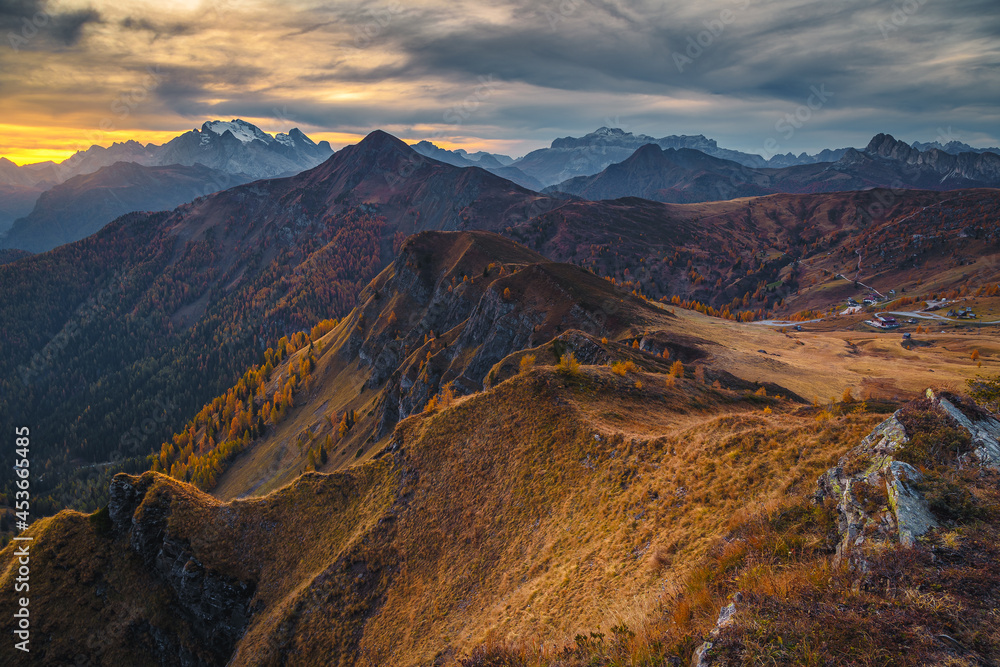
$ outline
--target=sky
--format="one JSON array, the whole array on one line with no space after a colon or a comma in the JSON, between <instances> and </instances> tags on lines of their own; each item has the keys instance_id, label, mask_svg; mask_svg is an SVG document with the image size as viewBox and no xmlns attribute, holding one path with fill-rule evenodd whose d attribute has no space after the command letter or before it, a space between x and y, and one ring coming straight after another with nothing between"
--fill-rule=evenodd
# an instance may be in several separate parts
<instances>
[{"instance_id":1,"label":"sky","mask_svg":"<svg viewBox=\"0 0 1000 667\"><path fill-rule=\"evenodd\" d=\"M244 118L273 133L296 127L339 148L378 128L412 142L426 138L441 146L521 155L563 136L580 136L605 125L648 135L704 134L728 148L767 155L866 145L874 134L884 131L906 141L958 140L980 147L1000 145L1000 8L996 0L665 0L658 2L639 0L373 0L360 2L129 0L0 0L0 154L19 164L67 157L78 149L130 139L159 144L210 119Z\"/></svg>"}]
</instances>

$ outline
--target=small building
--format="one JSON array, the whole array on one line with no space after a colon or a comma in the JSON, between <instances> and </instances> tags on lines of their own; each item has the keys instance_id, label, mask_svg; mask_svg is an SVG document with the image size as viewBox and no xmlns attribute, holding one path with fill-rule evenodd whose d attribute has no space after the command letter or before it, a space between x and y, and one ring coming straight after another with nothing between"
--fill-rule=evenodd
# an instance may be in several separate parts
<instances>
[{"instance_id":1,"label":"small building","mask_svg":"<svg viewBox=\"0 0 1000 667\"><path fill-rule=\"evenodd\" d=\"M898 328L900 325L898 321L891 315L879 313L875 315L874 319L865 321L866 324L875 328L886 330Z\"/></svg>"}]
</instances>

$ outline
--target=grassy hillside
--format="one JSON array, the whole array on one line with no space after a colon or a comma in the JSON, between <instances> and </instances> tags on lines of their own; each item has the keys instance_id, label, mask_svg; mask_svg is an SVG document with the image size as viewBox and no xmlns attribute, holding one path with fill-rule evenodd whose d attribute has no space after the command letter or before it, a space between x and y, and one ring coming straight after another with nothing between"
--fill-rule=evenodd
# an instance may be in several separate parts
<instances>
[{"instance_id":1,"label":"grassy hillside","mask_svg":"<svg viewBox=\"0 0 1000 667\"><path fill-rule=\"evenodd\" d=\"M849 640L792 616L805 603L827 610L832 623L844 605L862 615L866 605L904 605L913 614L934 597L913 597L901 583L896 604L872 587L850 597L850 572L829 565L837 534L830 508L811 504L817 478L886 416L843 404L829 412L752 392L714 388L696 380L634 370L621 375L604 366L583 366L573 374L538 365L487 390L401 421L383 455L332 475L310 473L266 496L223 503L159 474L116 478L110 511L89 516L68 512L36 523L33 567L54 576L39 577L33 610L39 620L38 665L67 660L81 650L96 664L121 664L123 655L161 657L167 652L196 656L196 664L448 665L486 646L528 664L588 664L555 662L557 656L617 656L625 662L598 664L658 664L672 656L686 661L737 589L758 618L789 625L789 634L745 620L720 646L758 659L766 647L799 657L804 639ZM218 607L232 610L233 630L207 645L202 626ZM958 526L958 545L975 550L988 533ZM12 546L0 553L5 586L13 575ZM904 665L904 647L886 644L879 655ZM891 561L876 560L873 587ZM964 604L979 610L981 597L969 591ZM986 633L976 651L997 650ZM927 569L928 582L953 585ZM90 610L83 619L71 611L82 605Z\"/></svg>"},{"instance_id":2,"label":"grassy hillside","mask_svg":"<svg viewBox=\"0 0 1000 667\"><path fill-rule=\"evenodd\" d=\"M861 551L869 567L859 579L857 555L843 558L841 506L819 494L817 479L829 469L863 471L869 464L851 450L896 408L938 381L960 387L963 379L996 370L996 344L990 329L932 336L922 348L906 349L898 335L824 330L797 332L718 319L645 301L575 266L554 264L494 233L423 233L405 242L397 259L363 290L360 306L342 320L284 344L165 446L166 468L184 479L231 436L241 439L211 495L159 473L114 478L108 506L91 516L67 511L31 525L34 664L163 662L199 665L656 665L688 662L694 653L733 661L828 664L830 656L856 664L909 664L955 658L971 664L1000 655L996 636L974 630L987 621L997 582L988 564L996 501L994 478L967 461L970 439L929 404L906 408L913 441L927 446L898 454L925 472L923 491L941 522L913 548L875 534ZM0 586L13 586L17 562L12 544L0 551ZM856 493L872 517L889 516L881 496ZM865 616L872 607L909 624L905 635L893 635L891 622ZM737 595L737 618L712 632L720 613ZM952 604L972 615L973 625L955 621ZM12 629L13 600L4 599L5 629ZM958 450L933 446L935 434L945 434ZM886 517L865 526L896 525Z\"/></svg>"},{"instance_id":3,"label":"grassy hillside","mask_svg":"<svg viewBox=\"0 0 1000 667\"><path fill-rule=\"evenodd\" d=\"M205 402L224 392L282 338L310 330L317 322L349 314L365 284L392 262L406 237L425 229L489 229L522 242L551 261L569 262L612 280L626 292L670 299L741 321L828 308L861 290L854 279L916 297L996 289L996 190L971 190L946 193L879 191L774 196L705 204L669 205L634 198L600 202L559 199L531 192L478 168L462 169L424 158L385 133L377 132L316 168L292 178L260 181L201 198L168 214L129 214L94 236L0 268L0 319L0 424L33 423L39 431L37 457L48 472L38 483L35 507L43 515L66 506L92 510L104 502L107 484L116 471L142 471L159 443L183 427ZM446 378L461 394L478 388L486 362L483 356L468 359L474 368ZM611 314L590 309L587 322L534 322L548 332L558 326L595 332ZM552 274L542 266L520 280L569 284L587 277ZM405 413L431 397L420 390L403 399ZM397 417L389 415L379 424L377 438L383 438ZM12 476L2 474L0 494L10 497ZM405 304L396 315L405 321L412 313ZM476 275L452 275L466 286ZM504 285L519 299L518 284ZM540 302L549 296L543 289L533 297Z\"/></svg>"}]
</instances>

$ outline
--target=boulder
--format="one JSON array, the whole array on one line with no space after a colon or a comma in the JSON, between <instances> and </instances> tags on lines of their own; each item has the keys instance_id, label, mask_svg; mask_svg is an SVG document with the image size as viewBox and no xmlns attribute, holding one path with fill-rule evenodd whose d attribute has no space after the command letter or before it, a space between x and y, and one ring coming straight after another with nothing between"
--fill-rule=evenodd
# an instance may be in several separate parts
<instances>
[{"instance_id":1,"label":"boulder","mask_svg":"<svg viewBox=\"0 0 1000 667\"><path fill-rule=\"evenodd\" d=\"M949 464L958 467L973 465L1000 470L1000 424L995 417L967 401L927 389L926 401L911 403L877 426L862 442L819 478L817 500L832 499L837 505L839 538L836 560L848 557L853 565L866 566L858 551L865 542L897 543L912 547L918 538L939 524L920 489L926 477L912 462L900 460L901 455L914 456L907 448L916 434L910 433L901 418L907 408L919 409L950 429L967 432L971 440L971 446L956 454ZM943 462L930 460L918 462L934 468Z\"/></svg>"}]
</instances>

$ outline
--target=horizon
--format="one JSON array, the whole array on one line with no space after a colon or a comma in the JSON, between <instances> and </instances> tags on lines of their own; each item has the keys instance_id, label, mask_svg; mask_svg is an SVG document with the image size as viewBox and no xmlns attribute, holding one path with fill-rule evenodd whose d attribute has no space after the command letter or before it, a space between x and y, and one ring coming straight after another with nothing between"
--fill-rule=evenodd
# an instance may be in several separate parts
<instances>
[{"instance_id":1,"label":"horizon","mask_svg":"<svg viewBox=\"0 0 1000 667\"><path fill-rule=\"evenodd\" d=\"M464 143L438 139L400 137L381 128L374 128L365 134L353 135L337 132L304 132L308 137L318 143L325 140L329 142L334 151L356 144L375 131L384 131L411 146L422 141L428 141L438 147L446 150L455 151L460 149L472 153L479 151L497 154L505 154L503 150L491 150L490 144ZM121 138L101 144L92 144L86 148L69 151L64 155L56 150L48 160L19 161L6 155L0 156L20 167L41 164L48 162L60 163L78 152L94 147L109 148L112 144L135 141L143 145L153 144L161 145L186 132L193 130L200 130L201 126L175 131L158 132L152 135L153 139L146 141L133 138ZM961 140L943 133L932 139L910 138L901 137L893 133L883 131L872 135L861 143L841 146L828 146L806 151L785 151L797 156L803 153L814 155L825 149L854 148L862 151L875 135L886 134L911 146L914 142L946 144L950 141ZM532 151L549 147L555 139L574 136L581 137L606 127L610 129L623 129L610 126L602 126L578 135L562 134L555 136L548 142L528 149L526 153L506 155L516 160ZM281 132L289 132L293 127L277 129L252 123L263 131L273 136ZM657 139L669 136L669 134L658 134L642 131L630 131L635 135L647 135ZM699 132L688 136L704 135L708 140L714 140L712 136ZM719 142L719 148L740 150ZM770 158L763 149L755 153ZM230 120L244 120L249 123L246 118L237 116ZM992 146L973 146L977 149L988 149ZM220 118L212 118L204 122L225 120Z\"/></svg>"},{"instance_id":2,"label":"horizon","mask_svg":"<svg viewBox=\"0 0 1000 667\"><path fill-rule=\"evenodd\" d=\"M0 8L0 86L5 98L4 122L0 126L0 154L18 164L64 159L77 150L129 139L157 144L209 119L242 118L271 133L297 127L310 136L340 148L378 127L411 143L425 139L445 148L523 155L561 136L581 136L604 125L653 136L705 134L727 148L756 154L815 153L825 148L857 147L881 131L910 143L957 140L976 147L1000 146L1000 94L991 83L1000 59L1000 49L993 38L1000 26L987 0L945 6L929 3L823 6L785 0L758 7L745 0L715 0L700 4L631 2L614 4L572 0L537 5L512 2L490 7L430 0L404 5L394 0L361 6L341 1L322 5L192 1L163 7L144 1L29 0Z\"/></svg>"}]
</instances>

